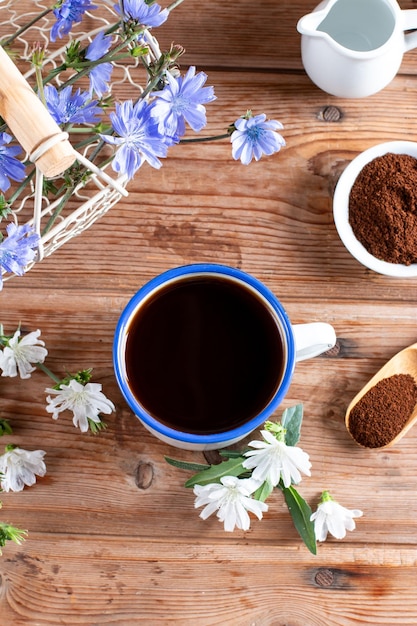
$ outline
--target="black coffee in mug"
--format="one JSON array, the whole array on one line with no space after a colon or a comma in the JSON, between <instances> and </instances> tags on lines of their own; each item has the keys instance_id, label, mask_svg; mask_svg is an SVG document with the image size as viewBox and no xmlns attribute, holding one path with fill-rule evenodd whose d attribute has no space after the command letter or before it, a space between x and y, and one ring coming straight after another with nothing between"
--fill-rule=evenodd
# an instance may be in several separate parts
<instances>
[{"instance_id":1,"label":"black coffee in mug","mask_svg":"<svg viewBox=\"0 0 417 626\"><path fill-rule=\"evenodd\" d=\"M150 415L170 428L190 433L207 434L228 431L243 424L259 414L267 405L276 392L283 376L285 353L280 329L274 316L264 301L249 287L238 281L217 275L197 275L183 277L164 284L148 296L140 305L128 324L125 351L125 363L127 382L134 397Z\"/></svg>"}]
</instances>

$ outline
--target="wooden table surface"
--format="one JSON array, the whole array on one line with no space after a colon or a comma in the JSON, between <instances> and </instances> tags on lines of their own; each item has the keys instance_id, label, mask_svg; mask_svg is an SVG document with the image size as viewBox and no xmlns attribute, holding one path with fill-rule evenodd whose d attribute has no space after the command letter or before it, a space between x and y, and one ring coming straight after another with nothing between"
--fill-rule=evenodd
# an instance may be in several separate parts
<instances>
[{"instance_id":1,"label":"wooden table surface","mask_svg":"<svg viewBox=\"0 0 417 626\"><path fill-rule=\"evenodd\" d=\"M218 134L249 108L282 122L287 146L280 153L246 167L232 160L229 142L175 146L159 171L144 166L129 187L130 194L93 226L22 277L9 280L1 294L1 324L11 333L20 320L25 331L39 328L50 352L46 363L58 374L89 367L117 407L104 434L81 434L64 415L56 423L45 410L45 375L37 370L29 381L0 378L0 413L14 425L14 434L1 441L46 451L47 475L22 493L3 493L1 517L30 532L24 545L7 544L0 559L0 625L136 625L327 626L417 624L417 538L417 429L412 430L395 448L379 451L359 448L343 426L346 406L371 376L397 351L417 341L416 280L384 277L364 268L345 251L332 219L332 192L342 170L358 152L383 141L417 138L417 51L406 54L399 74L384 91L363 100L337 99L315 88L302 69L296 21L314 7L314 2L265 0L261 3L186 0L159 30L160 42L180 42L188 49L182 65L194 64L207 72L218 97L208 108L209 123L203 134ZM338 345L329 354L298 364L290 389L276 417L287 407L303 402L305 415L300 446L310 454L313 475L302 482L299 490L314 508L322 489L328 489L343 505L364 510L356 530L341 541L331 539L319 545L316 557L305 548L293 527L280 493L274 493L262 522L253 521L249 532L225 533L215 516L204 522L193 508L194 495L182 485L188 476L165 462L164 455L204 463L203 453L177 450L152 437L131 413L118 390L112 367L112 338L119 315L134 292L150 278L168 268L194 262L218 262L244 269L264 282L280 298L293 323L321 320L334 325ZM414 8L415 2L402 0L401 8Z\"/></svg>"}]
</instances>

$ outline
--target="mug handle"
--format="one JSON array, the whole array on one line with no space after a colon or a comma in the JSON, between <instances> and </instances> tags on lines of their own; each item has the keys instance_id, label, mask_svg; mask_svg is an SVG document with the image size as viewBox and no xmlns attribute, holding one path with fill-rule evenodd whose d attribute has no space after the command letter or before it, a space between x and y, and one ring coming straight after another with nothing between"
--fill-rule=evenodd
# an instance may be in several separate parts
<instances>
[{"instance_id":1,"label":"mug handle","mask_svg":"<svg viewBox=\"0 0 417 626\"><path fill-rule=\"evenodd\" d=\"M401 11L403 21L402 26L402 30L412 30L417 29L417 9L410 9ZM417 47L417 31L405 34L404 38L405 42L405 46L404 51L406 52L416 47Z\"/></svg>"},{"instance_id":2,"label":"mug handle","mask_svg":"<svg viewBox=\"0 0 417 626\"><path fill-rule=\"evenodd\" d=\"M317 356L334 347L336 343L336 334L334 329L330 324L321 322L313 322L315 323L297 324L292 326L294 336L296 353L295 358L296 362L308 359Z\"/></svg>"}]
</instances>

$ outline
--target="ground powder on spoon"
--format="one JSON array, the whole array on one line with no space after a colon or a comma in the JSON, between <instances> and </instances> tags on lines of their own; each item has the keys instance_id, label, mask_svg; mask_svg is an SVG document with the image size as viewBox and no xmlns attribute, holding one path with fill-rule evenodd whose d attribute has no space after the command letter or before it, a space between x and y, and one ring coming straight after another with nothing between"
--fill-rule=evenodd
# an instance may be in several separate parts
<instances>
[{"instance_id":1,"label":"ground powder on spoon","mask_svg":"<svg viewBox=\"0 0 417 626\"><path fill-rule=\"evenodd\" d=\"M356 237L370 254L386 262L409 265L417 262L417 158L404 154L388 153L374 159L365 165L357 177L352 187L349 200L349 221Z\"/></svg>"},{"instance_id":2,"label":"ground powder on spoon","mask_svg":"<svg viewBox=\"0 0 417 626\"><path fill-rule=\"evenodd\" d=\"M352 409L349 416L349 432L358 443L369 448L377 448L389 444L400 432L410 416L417 402L417 388L414 378L409 374L397 374L380 381L363 396Z\"/></svg>"}]
</instances>

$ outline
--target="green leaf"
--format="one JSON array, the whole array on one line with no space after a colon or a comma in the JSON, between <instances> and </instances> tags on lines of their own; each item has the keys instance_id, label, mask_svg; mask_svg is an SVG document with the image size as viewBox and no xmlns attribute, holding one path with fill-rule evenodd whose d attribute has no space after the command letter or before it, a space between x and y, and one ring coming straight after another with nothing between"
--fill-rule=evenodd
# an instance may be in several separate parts
<instances>
[{"instance_id":1,"label":"green leaf","mask_svg":"<svg viewBox=\"0 0 417 626\"><path fill-rule=\"evenodd\" d=\"M293 520L294 525L300 536L311 553L315 555L317 554L317 548L313 522L310 521L310 517L313 512L307 502L302 498L293 486L287 488L280 484L280 488L282 489L288 508Z\"/></svg>"},{"instance_id":2,"label":"green leaf","mask_svg":"<svg viewBox=\"0 0 417 626\"><path fill-rule=\"evenodd\" d=\"M0 418L0 436L2 436L6 434L9 435L13 433L12 429L7 419Z\"/></svg>"},{"instance_id":3,"label":"green leaf","mask_svg":"<svg viewBox=\"0 0 417 626\"><path fill-rule=\"evenodd\" d=\"M174 459L164 456L165 460L171 465L180 469L188 470L198 472L209 470L211 466L206 464L193 463Z\"/></svg>"},{"instance_id":4,"label":"green leaf","mask_svg":"<svg viewBox=\"0 0 417 626\"><path fill-rule=\"evenodd\" d=\"M243 456L236 459L230 459L219 464L211 465L209 469L198 473L192 477L185 483L185 487L192 487L197 484L202 485L211 483L220 482L220 478L227 476L238 476L248 471L247 469L243 467L242 463L244 460Z\"/></svg>"},{"instance_id":5,"label":"green leaf","mask_svg":"<svg viewBox=\"0 0 417 626\"><path fill-rule=\"evenodd\" d=\"M266 501L266 500L272 492L274 488L272 484L268 481L265 481L254 493L253 495L254 499L264 502Z\"/></svg>"},{"instance_id":6,"label":"green leaf","mask_svg":"<svg viewBox=\"0 0 417 626\"><path fill-rule=\"evenodd\" d=\"M285 436L285 441L286 445L290 446L294 446L299 442L303 415L303 404L298 404L298 405L288 408L283 412L281 422L286 431Z\"/></svg>"}]
</instances>

